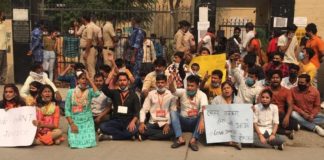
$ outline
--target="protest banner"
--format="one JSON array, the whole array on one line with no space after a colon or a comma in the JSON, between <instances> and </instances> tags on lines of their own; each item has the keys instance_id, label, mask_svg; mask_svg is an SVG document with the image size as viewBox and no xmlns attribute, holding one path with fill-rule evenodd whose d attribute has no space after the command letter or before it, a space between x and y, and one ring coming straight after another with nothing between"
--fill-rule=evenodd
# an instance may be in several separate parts
<instances>
[{"instance_id":1,"label":"protest banner","mask_svg":"<svg viewBox=\"0 0 324 160\"><path fill-rule=\"evenodd\" d=\"M8 110L0 109L0 147L6 147L25 146L31 146L34 140L37 128L32 123L33 120L36 120L36 109L35 107L25 106L26 107L21 107L15 108Z\"/></svg>"},{"instance_id":2,"label":"protest banner","mask_svg":"<svg viewBox=\"0 0 324 160\"><path fill-rule=\"evenodd\" d=\"M208 70L208 74L211 75L212 71L217 69L223 72L223 77L222 81L225 81L226 77L226 71L225 67L226 63L226 55L224 54L217 54L217 55L199 56L193 58L190 64L190 66L194 63L200 64L198 65L200 66L199 75L201 75L203 79L203 77L206 73ZM210 79L209 80L210 82Z\"/></svg>"},{"instance_id":3,"label":"protest banner","mask_svg":"<svg viewBox=\"0 0 324 160\"><path fill-rule=\"evenodd\" d=\"M226 104L222 105L208 105L204 111L204 116L206 132L207 143L214 143L229 142L231 141L241 143L253 143L253 112L251 108L252 104Z\"/></svg>"}]
</instances>

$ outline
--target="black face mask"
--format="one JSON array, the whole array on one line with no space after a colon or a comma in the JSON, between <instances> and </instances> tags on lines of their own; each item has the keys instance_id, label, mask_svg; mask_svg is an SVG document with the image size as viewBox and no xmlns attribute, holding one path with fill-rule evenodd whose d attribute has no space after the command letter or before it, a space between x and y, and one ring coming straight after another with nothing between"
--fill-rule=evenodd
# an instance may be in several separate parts
<instances>
[{"instance_id":1,"label":"black face mask","mask_svg":"<svg viewBox=\"0 0 324 160\"><path fill-rule=\"evenodd\" d=\"M298 74L296 73L290 73L289 77L292 79L294 79L298 77Z\"/></svg>"},{"instance_id":2,"label":"black face mask","mask_svg":"<svg viewBox=\"0 0 324 160\"><path fill-rule=\"evenodd\" d=\"M279 61L273 61L273 64L277 66L281 64L280 63Z\"/></svg>"},{"instance_id":3,"label":"black face mask","mask_svg":"<svg viewBox=\"0 0 324 160\"><path fill-rule=\"evenodd\" d=\"M36 91L29 91L31 96L35 97L36 96L38 92Z\"/></svg>"},{"instance_id":4,"label":"black face mask","mask_svg":"<svg viewBox=\"0 0 324 160\"><path fill-rule=\"evenodd\" d=\"M306 85L302 85L298 84L298 87L300 91L306 91L306 90L308 86Z\"/></svg>"}]
</instances>

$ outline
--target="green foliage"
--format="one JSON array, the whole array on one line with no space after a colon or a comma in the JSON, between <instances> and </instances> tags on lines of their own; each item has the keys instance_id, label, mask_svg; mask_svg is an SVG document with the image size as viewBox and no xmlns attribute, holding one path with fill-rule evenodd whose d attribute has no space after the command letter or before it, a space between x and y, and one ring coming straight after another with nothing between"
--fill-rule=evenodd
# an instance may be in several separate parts
<instances>
[{"instance_id":1,"label":"green foliage","mask_svg":"<svg viewBox=\"0 0 324 160\"><path fill-rule=\"evenodd\" d=\"M47 18L50 22L50 24L56 26L54 27L59 28L62 26L65 31L70 26L72 21L80 17L84 14L88 14L95 15L98 20L105 20L107 15L113 16L116 22L127 21L131 19L131 17L137 16L142 18L142 21L148 23L152 21L150 10L155 6L157 0L90 0L92 1L86 0L47 0L45 6L47 8L55 9L55 11L46 11ZM57 4L64 4L64 7L58 7ZM61 23L62 18L62 24Z\"/></svg>"}]
</instances>

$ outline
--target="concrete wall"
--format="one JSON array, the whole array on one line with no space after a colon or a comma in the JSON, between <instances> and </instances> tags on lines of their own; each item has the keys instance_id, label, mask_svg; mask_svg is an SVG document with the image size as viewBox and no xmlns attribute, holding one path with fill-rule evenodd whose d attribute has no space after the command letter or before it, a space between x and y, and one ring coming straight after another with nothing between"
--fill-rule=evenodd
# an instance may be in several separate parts
<instances>
[{"instance_id":1,"label":"concrete wall","mask_svg":"<svg viewBox=\"0 0 324 160\"><path fill-rule=\"evenodd\" d=\"M323 17L324 5L323 0L296 0L295 5L295 17L307 17L308 20L307 23L311 23L312 22L316 24L318 28L318 35L322 37L324 37L324 15Z\"/></svg>"},{"instance_id":2,"label":"concrete wall","mask_svg":"<svg viewBox=\"0 0 324 160\"><path fill-rule=\"evenodd\" d=\"M13 47L12 43L13 45L12 38L12 21L10 20L5 20L5 25L7 33L8 42L7 44L9 48L7 55L7 62L8 66L7 71L7 76L6 83L13 83L14 81L14 69L13 52Z\"/></svg>"}]
</instances>

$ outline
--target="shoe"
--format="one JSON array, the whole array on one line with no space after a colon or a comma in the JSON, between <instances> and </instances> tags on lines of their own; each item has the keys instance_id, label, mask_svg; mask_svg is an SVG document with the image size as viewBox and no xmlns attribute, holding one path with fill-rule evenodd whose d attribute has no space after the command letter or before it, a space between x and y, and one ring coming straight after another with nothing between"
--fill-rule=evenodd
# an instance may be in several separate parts
<instances>
[{"instance_id":1,"label":"shoe","mask_svg":"<svg viewBox=\"0 0 324 160\"><path fill-rule=\"evenodd\" d=\"M280 144L282 145L274 146L272 147L275 149L277 149L282 151L283 149L284 151L284 144Z\"/></svg>"},{"instance_id":2,"label":"shoe","mask_svg":"<svg viewBox=\"0 0 324 160\"><path fill-rule=\"evenodd\" d=\"M189 147L190 147L192 151L198 151L199 149L198 145L196 144L198 143L189 143Z\"/></svg>"},{"instance_id":3,"label":"shoe","mask_svg":"<svg viewBox=\"0 0 324 160\"><path fill-rule=\"evenodd\" d=\"M99 133L98 140L101 141L108 140L112 140L113 139L112 135L100 134Z\"/></svg>"},{"instance_id":4,"label":"shoe","mask_svg":"<svg viewBox=\"0 0 324 160\"><path fill-rule=\"evenodd\" d=\"M171 146L171 148L178 148L186 144L186 142L183 142L179 143L178 141L174 141L174 142Z\"/></svg>"},{"instance_id":5,"label":"shoe","mask_svg":"<svg viewBox=\"0 0 324 160\"><path fill-rule=\"evenodd\" d=\"M324 129L319 126L315 126L315 132L319 135L324 137Z\"/></svg>"},{"instance_id":6,"label":"shoe","mask_svg":"<svg viewBox=\"0 0 324 160\"><path fill-rule=\"evenodd\" d=\"M286 136L291 140L295 139L294 138L294 130L293 130Z\"/></svg>"},{"instance_id":7,"label":"shoe","mask_svg":"<svg viewBox=\"0 0 324 160\"><path fill-rule=\"evenodd\" d=\"M280 151L284 150L284 144L282 144L278 146L278 150L282 150Z\"/></svg>"},{"instance_id":8,"label":"shoe","mask_svg":"<svg viewBox=\"0 0 324 160\"><path fill-rule=\"evenodd\" d=\"M142 137L139 133L138 138L138 140L141 141L143 141Z\"/></svg>"},{"instance_id":9,"label":"shoe","mask_svg":"<svg viewBox=\"0 0 324 160\"><path fill-rule=\"evenodd\" d=\"M300 124L297 124L296 132L297 130L298 132L301 128Z\"/></svg>"},{"instance_id":10,"label":"shoe","mask_svg":"<svg viewBox=\"0 0 324 160\"><path fill-rule=\"evenodd\" d=\"M242 150L242 144L240 143L234 143L233 146L238 150Z\"/></svg>"}]
</instances>

